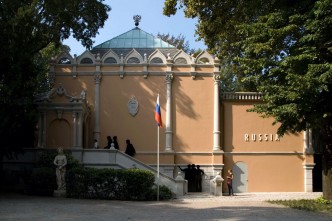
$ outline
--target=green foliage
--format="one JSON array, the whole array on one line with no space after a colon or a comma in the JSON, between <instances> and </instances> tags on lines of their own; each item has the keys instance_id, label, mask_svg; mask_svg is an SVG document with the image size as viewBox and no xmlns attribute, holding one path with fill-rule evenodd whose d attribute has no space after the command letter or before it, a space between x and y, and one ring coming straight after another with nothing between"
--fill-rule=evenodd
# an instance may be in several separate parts
<instances>
[{"instance_id":1,"label":"green foliage","mask_svg":"<svg viewBox=\"0 0 332 221\"><path fill-rule=\"evenodd\" d=\"M160 187L159 185L159 200L167 200L172 199L173 194L172 193L170 189L166 186L165 185L161 185ZM158 191L156 187L154 188L153 189L153 199L155 200L157 199L157 195Z\"/></svg>"},{"instance_id":2,"label":"green foliage","mask_svg":"<svg viewBox=\"0 0 332 221\"><path fill-rule=\"evenodd\" d=\"M137 169L120 170L110 169L81 168L80 168L77 168L70 171L66 179L67 189L67 197L80 198L103 199L130 200L152 200L152 189L154 182L154 174L148 171Z\"/></svg>"},{"instance_id":3,"label":"green foliage","mask_svg":"<svg viewBox=\"0 0 332 221\"><path fill-rule=\"evenodd\" d=\"M186 53L191 55L192 54L196 55L200 53L201 51L199 48L198 50L192 49L190 47L190 45L188 41L186 41L185 37L181 34L176 37L172 35L168 34L162 34L158 33L157 36L159 38L173 46L180 50L182 50Z\"/></svg>"},{"instance_id":4,"label":"green foliage","mask_svg":"<svg viewBox=\"0 0 332 221\"><path fill-rule=\"evenodd\" d=\"M332 208L332 200L327 200L322 197L320 197L316 199L317 203L331 205Z\"/></svg>"},{"instance_id":5,"label":"green foliage","mask_svg":"<svg viewBox=\"0 0 332 221\"><path fill-rule=\"evenodd\" d=\"M38 71L38 73L36 77L36 86L37 86L34 92L34 94L40 94L38 93L48 92L51 88L52 86L48 76L49 76L50 60L54 57L65 51L69 53L70 49L69 46L64 45L60 44L60 45L52 43L49 44L49 45L38 52L34 58L34 62L35 66Z\"/></svg>"},{"instance_id":6,"label":"green foliage","mask_svg":"<svg viewBox=\"0 0 332 221\"><path fill-rule=\"evenodd\" d=\"M37 168L32 171L32 173L27 181L25 193L33 195L46 196L51 196L53 195L53 191L57 188L55 172L55 169L51 167L52 168L46 167L40 167L42 168Z\"/></svg>"},{"instance_id":7,"label":"green foliage","mask_svg":"<svg viewBox=\"0 0 332 221\"><path fill-rule=\"evenodd\" d=\"M2 119L0 125L0 136L4 138L0 150L0 156L10 152L15 152L22 147L34 147L34 132L37 119L36 108L33 102L33 97L36 93L47 89L48 83L44 82L45 76L45 60L48 56L45 55L45 48L49 47L59 48L61 41L68 38L71 34L85 46L88 48L92 46L92 42L91 38L95 37L100 27L103 27L105 21L108 17L107 12L110 11L110 7L103 4L103 0L73 0L69 1L61 0L48 1L36 0L6 0L0 2L0 67L1 71L0 80L0 118ZM40 83L44 84L44 87L40 87Z\"/></svg>"},{"instance_id":8,"label":"green foliage","mask_svg":"<svg viewBox=\"0 0 332 221\"><path fill-rule=\"evenodd\" d=\"M332 202L328 200L326 200L321 197L315 200L304 199L300 200L281 200L269 201L270 203L288 206L288 207L292 208L297 209L308 211L321 212L325 212L331 214L332 214Z\"/></svg>"}]
</instances>

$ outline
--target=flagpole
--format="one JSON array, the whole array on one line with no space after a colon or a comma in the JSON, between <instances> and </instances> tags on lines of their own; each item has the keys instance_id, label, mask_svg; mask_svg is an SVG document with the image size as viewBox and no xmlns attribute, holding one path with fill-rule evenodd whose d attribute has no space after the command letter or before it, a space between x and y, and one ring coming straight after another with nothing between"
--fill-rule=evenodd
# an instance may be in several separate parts
<instances>
[{"instance_id":1,"label":"flagpole","mask_svg":"<svg viewBox=\"0 0 332 221\"><path fill-rule=\"evenodd\" d=\"M161 113L160 109L159 98L159 91L158 93L156 106L155 115L155 119L157 123L157 157L157 201L159 201L159 189L160 181L159 162L159 156L160 134L160 127L162 127Z\"/></svg>"},{"instance_id":2,"label":"flagpole","mask_svg":"<svg viewBox=\"0 0 332 221\"><path fill-rule=\"evenodd\" d=\"M157 131L158 135L157 136L157 201L159 201L159 126L156 128L158 128Z\"/></svg>"}]
</instances>

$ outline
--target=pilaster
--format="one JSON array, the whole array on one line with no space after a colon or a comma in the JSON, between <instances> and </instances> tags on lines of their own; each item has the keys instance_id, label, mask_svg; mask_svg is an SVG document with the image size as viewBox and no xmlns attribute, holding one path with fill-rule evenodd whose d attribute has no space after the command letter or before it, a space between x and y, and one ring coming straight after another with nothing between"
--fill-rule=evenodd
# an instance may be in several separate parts
<instances>
[{"instance_id":1,"label":"pilaster","mask_svg":"<svg viewBox=\"0 0 332 221\"><path fill-rule=\"evenodd\" d=\"M219 72L218 72L214 74L214 118L213 143L213 151L219 151L220 149L220 113L219 94L219 87L220 77Z\"/></svg>"},{"instance_id":2,"label":"pilaster","mask_svg":"<svg viewBox=\"0 0 332 221\"><path fill-rule=\"evenodd\" d=\"M77 148L77 112L73 112L72 114L73 118L73 139L72 137L73 143L73 147L76 148Z\"/></svg>"},{"instance_id":3,"label":"pilaster","mask_svg":"<svg viewBox=\"0 0 332 221\"><path fill-rule=\"evenodd\" d=\"M165 151L172 151L172 109L172 86L173 74L171 73L166 73L166 78L165 76L166 84L166 142Z\"/></svg>"},{"instance_id":4,"label":"pilaster","mask_svg":"<svg viewBox=\"0 0 332 221\"><path fill-rule=\"evenodd\" d=\"M98 142L100 142L100 85L102 77L101 72L96 72L94 76L95 84L95 93L94 112L94 139L97 139Z\"/></svg>"}]
</instances>

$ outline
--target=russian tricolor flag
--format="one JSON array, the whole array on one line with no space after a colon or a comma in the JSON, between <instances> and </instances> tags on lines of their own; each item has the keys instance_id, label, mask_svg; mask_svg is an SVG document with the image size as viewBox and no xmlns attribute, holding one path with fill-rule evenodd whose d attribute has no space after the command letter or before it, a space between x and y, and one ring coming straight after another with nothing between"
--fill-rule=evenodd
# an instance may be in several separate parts
<instances>
[{"instance_id":1,"label":"russian tricolor flag","mask_svg":"<svg viewBox=\"0 0 332 221\"><path fill-rule=\"evenodd\" d=\"M157 123L158 127L162 127L162 123L161 114L159 100L159 95L158 93L157 99L155 113L155 119Z\"/></svg>"}]
</instances>

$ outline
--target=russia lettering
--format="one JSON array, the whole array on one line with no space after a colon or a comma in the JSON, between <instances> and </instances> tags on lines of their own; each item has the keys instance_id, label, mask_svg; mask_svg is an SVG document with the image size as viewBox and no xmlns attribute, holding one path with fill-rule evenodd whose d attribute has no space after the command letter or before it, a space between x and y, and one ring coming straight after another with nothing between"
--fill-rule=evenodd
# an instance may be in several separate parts
<instances>
[{"instance_id":1,"label":"russia lettering","mask_svg":"<svg viewBox=\"0 0 332 221\"><path fill-rule=\"evenodd\" d=\"M266 141L280 141L280 136L279 138L278 134L253 134L255 133L251 134L245 133L244 136L245 143L246 142L254 141L252 142L261 141L259 142Z\"/></svg>"}]
</instances>

